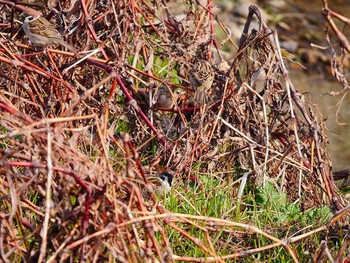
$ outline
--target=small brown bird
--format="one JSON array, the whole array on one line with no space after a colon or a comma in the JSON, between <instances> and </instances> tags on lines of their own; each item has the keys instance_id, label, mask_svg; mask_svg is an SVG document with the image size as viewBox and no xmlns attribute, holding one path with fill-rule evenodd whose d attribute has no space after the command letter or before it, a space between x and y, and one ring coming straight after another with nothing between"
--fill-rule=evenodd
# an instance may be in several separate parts
<instances>
[{"instance_id":1,"label":"small brown bird","mask_svg":"<svg viewBox=\"0 0 350 263\"><path fill-rule=\"evenodd\" d=\"M173 174L166 171L164 171L159 174L158 175L158 179L159 177L160 185L159 183L155 185L156 189L157 192L164 193L169 193L171 189L173 181Z\"/></svg>"},{"instance_id":2,"label":"small brown bird","mask_svg":"<svg viewBox=\"0 0 350 263\"><path fill-rule=\"evenodd\" d=\"M175 90L172 95L168 87L164 86L160 86L156 94L157 98L157 100L153 107L151 108L173 108L176 104L176 102L178 98L183 92L179 90Z\"/></svg>"},{"instance_id":3,"label":"small brown bird","mask_svg":"<svg viewBox=\"0 0 350 263\"><path fill-rule=\"evenodd\" d=\"M163 196L168 193L170 192L172 185L174 177L172 173L165 170L164 171L159 173L155 176L149 176L147 179L152 186L154 190L154 193L159 196ZM145 188L144 191L144 195L147 196L149 195L149 190Z\"/></svg>"},{"instance_id":4,"label":"small brown bird","mask_svg":"<svg viewBox=\"0 0 350 263\"><path fill-rule=\"evenodd\" d=\"M207 92L211 87L215 76L215 74L212 67L209 62L204 60L200 60L194 64L193 70L191 72L189 76L189 79L191 84L194 88L195 89L195 93L194 100L196 105L200 105L208 103Z\"/></svg>"},{"instance_id":5,"label":"small brown bird","mask_svg":"<svg viewBox=\"0 0 350 263\"><path fill-rule=\"evenodd\" d=\"M73 52L78 52L75 48L64 41L62 36L56 28L49 21L44 18L40 16L35 17L31 16L27 16L23 23L23 29L25 33L33 45L40 46L47 46L55 44L64 46L68 49Z\"/></svg>"}]
</instances>

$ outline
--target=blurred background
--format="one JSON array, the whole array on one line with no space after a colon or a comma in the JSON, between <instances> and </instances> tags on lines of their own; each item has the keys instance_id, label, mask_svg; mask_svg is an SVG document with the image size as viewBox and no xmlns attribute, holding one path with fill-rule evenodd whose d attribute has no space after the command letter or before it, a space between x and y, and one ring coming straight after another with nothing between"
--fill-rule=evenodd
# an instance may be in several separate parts
<instances>
[{"instance_id":1,"label":"blurred background","mask_svg":"<svg viewBox=\"0 0 350 263\"><path fill-rule=\"evenodd\" d=\"M311 100L315 102L325 121L325 126L329 141L328 147L333 165L333 171L343 170L350 167L350 129L349 125L350 119L350 98L346 93L335 96L331 96L326 93L341 91L342 85L333 78L330 70L331 54L325 40L325 32L328 24L322 14L323 2L320 0L310 0L308 1L263 1L259 2L266 11L269 12L271 23L276 23L278 31L282 44L288 51L296 56L296 60L301 62L305 69L291 66L290 71L294 85L301 92L306 92ZM350 5L350 1L336 0L329 1L329 8L338 13L344 16L349 16L348 12ZM343 66L349 69L349 56L347 55ZM349 30L344 28L344 33L349 40ZM337 46L339 42L331 37L332 44ZM338 24L339 28L343 30L343 25ZM334 33L329 28L330 36ZM320 49L312 45L321 47Z\"/></svg>"},{"instance_id":2,"label":"blurred background","mask_svg":"<svg viewBox=\"0 0 350 263\"><path fill-rule=\"evenodd\" d=\"M282 48L294 56L291 60L299 62L302 66L292 62L289 63L289 69L294 86L315 104L320 112L325 123L325 127L329 140L328 147L333 165L333 171L336 171L350 168L350 97L346 93L335 96L328 95L327 93L340 91L343 86L333 78L330 70L331 54L329 49L325 40L325 31L327 27L327 23L325 19L322 15L323 1L319 0L299 1L271 0L269 1L217 1L219 9L220 17L228 20L227 23L240 20L231 16L239 17L239 13L246 16L249 4L257 4L261 9L268 25L277 29ZM349 16L350 1L341 0L330 0L329 3L329 8L344 16ZM349 58L347 55L343 66L349 68ZM349 29L345 28L343 33L350 39ZM338 41L331 38L332 44L338 45ZM334 34L329 28L330 36ZM339 28L342 29L342 25L339 22ZM226 15L221 15L222 11Z\"/></svg>"},{"instance_id":3,"label":"blurred background","mask_svg":"<svg viewBox=\"0 0 350 263\"><path fill-rule=\"evenodd\" d=\"M331 73L331 53L325 39L325 34L328 24L322 14L323 0L297 1L280 0L252 1L244 0L240 1L230 0L215 0L213 10L229 29L236 43L239 41L248 12L249 5L254 4L259 6L264 21L272 28L277 30L281 46L286 52L286 62L293 83L296 89L313 102L321 114L320 118L324 120L325 127L328 137L327 147L330 153L334 171L350 168L350 99L346 92L335 96L328 95L329 92L336 92L342 90L342 85L335 80ZM329 3L329 8L344 16L349 16L350 1L332 0ZM215 32L219 44L226 37L222 29L218 27ZM177 2L173 2L172 14L181 14L182 11ZM334 33L329 29L330 40L335 47L339 47L338 40L334 38ZM349 30L339 22L338 26L349 39ZM349 69L349 57L345 55L344 68ZM226 50L227 56L232 58L236 50Z\"/></svg>"}]
</instances>

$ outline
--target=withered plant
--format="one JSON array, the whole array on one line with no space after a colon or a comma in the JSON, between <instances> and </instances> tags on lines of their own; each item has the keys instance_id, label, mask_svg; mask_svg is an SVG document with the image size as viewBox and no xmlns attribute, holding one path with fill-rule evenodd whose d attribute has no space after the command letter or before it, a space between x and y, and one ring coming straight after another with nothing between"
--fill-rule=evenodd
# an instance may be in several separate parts
<instances>
[{"instance_id":1,"label":"withered plant","mask_svg":"<svg viewBox=\"0 0 350 263\"><path fill-rule=\"evenodd\" d=\"M277 34L262 21L258 8L252 5L238 46L230 37L229 30L213 11L213 1L184 1L182 15L175 16L165 0L149 1L136 0L122 1L50 1L50 7L39 3L19 5L15 1L5 0L1 2L0 81L0 158L0 189L1 193L0 254L3 262L77 262L115 261L120 262L165 262L179 260L197 262L221 262L283 245L296 263L298 257L290 244L327 228L344 217L349 210L338 195L331 178L330 161L325 145L327 141L320 116L315 111L312 103L299 93L289 77L279 46ZM190 183L201 184L201 174L220 174L223 180L245 178L238 189L232 189L232 206L239 202L248 180L252 185L260 186L271 182L293 202L298 201L304 210L323 205L331 206L337 216L329 223L306 234L281 240L251 225L223 219L172 213L159 203L161 199L154 192L148 177L158 173L160 169L173 170L176 182L186 189ZM33 47L20 27L25 15L39 12L57 27L66 41L78 49L77 53L67 52L60 46ZM248 247L227 255L218 253L218 245L213 246L211 230L244 229L247 234L262 235L272 242L268 246L254 249ZM209 60L216 77L208 94L209 104L197 105L193 102L194 90L188 79L193 66L198 60ZM207 256L202 258L174 254L168 229L178 232ZM173 97L180 90L172 108L157 108L157 91L161 86L167 87ZM186 224L205 232L205 239L201 240L188 232ZM217 42L216 33L220 29L228 36L222 43ZM227 57L222 50L228 44L236 51Z\"/></svg>"}]
</instances>

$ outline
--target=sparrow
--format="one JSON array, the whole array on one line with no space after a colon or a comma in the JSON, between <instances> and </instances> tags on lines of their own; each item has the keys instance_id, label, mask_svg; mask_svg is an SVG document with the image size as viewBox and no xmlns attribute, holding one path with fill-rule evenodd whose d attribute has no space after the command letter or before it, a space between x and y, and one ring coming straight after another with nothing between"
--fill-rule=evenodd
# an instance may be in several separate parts
<instances>
[{"instance_id":1,"label":"sparrow","mask_svg":"<svg viewBox=\"0 0 350 263\"><path fill-rule=\"evenodd\" d=\"M170 192L172 186L173 180L173 174L170 173L166 171L164 171L158 175L159 180L161 184L157 184L156 186L156 190L157 192L166 193L166 194Z\"/></svg>"},{"instance_id":2,"label":"sparrow","mask_svg":"<svg viewBox=\"0 0 350 263\"><path fill-rule=\"evenodd\" d=\"M150 176L147 178L148 180L151 184L154 190L156 195L160 196L164 196L166 194L170 192L172 186L173 180L173 174L165 170L165 171L162 172L157 174L156 176ZM147 191L145 188L146 192L146 197L147 195Z\"/></svg>"},{"instance_id":3,"label":"sparrow","mask_svg":"<svg viewBox=\"0 0 350 263\"><path fill-rule=\"evenodd\" d=\"M213 69L209 62L204 60L200 60L194 64L192 71L190 72L189 79L191 84L194 88L195 89L195 93L194 100L196 105L199 105L208 103L207 92L211 87L215 76Z\"/></svg>"},{"instance_id":4,"label":"sparrow","mask_svg":"<svg viewBox=\"0 0 350 263\"><path fill-rule=\"evenodd\" d=\"M75 48L64 41L62 36L56 28L49 21L44 18L40 16L35 17L31 16L27 16L24 20L23 25L23 29L25 33L33 45L40 46L47 46L55 44L61 45L73 52L78 52Z\"/></svg>"},{"instance_id":5,"label":"sparrow","mask_svg":"<svg viewBox=\"0 0 350 263\"><path fill-rule=\"evenodd\" d=\"M176 105L175 101L176 102L179 96L179 95L183 94L183 92L179 90L175 90L175 91L171 93L168 87L164 86L160 86L156 94L157 99L156 103L151 107L154 108L172 108Z\"/></svg>"}]
</instances>

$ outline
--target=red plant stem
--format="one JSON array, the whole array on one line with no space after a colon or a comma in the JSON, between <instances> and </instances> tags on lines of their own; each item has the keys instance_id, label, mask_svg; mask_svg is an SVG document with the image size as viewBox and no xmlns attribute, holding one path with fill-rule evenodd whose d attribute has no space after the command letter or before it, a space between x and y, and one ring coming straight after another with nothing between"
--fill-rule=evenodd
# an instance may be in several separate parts
<instances>
[{"instance_id":1,"label":"red plant stem","mask_svg":"<svg viewBox=\"0 0 350 263\"><path fill-rule=\"evenodd\" d=\"M148 127L156 134L161 143L165 145L166 143L165 139L159 134L157 130L153 125L148 118L141 109L135 100L131 95L128 90L125 86L119 75L117 75L116 80L119 86L123 92L126 97L127 101L135 110L141 117L145 122ZM114 68L112 66L101 63L97 61L91 59L87 59L86 61L91 64L101 68L108 72L109 73L115 72Z\"/></svg>"},{"instance_id":2,"label":"red plant stem","mask_svg":"<svg viewBox=\"0 0 350 263\"><path fill-rule=\"evenodd\" d=\"M2 101L0 101L0 109L2 109L8 112L25 121L29 124L33 124L34 122L34 120L28 115L24 113L19 111L15 108L9 105Z\"/></svg>"},{"instance_id":3,"label":"red plant stem","mask_svg":"<svg viewBox=\"0 0 350 263\"><path fill-rule=\"evenodd\" d=\"M87 194L87 196L85 202L85 210L84 215L82 219L82 228L85 229L87 228L88 224L89 210L91 206L91 202L92 198L91 195L91 191L87 183L74 173L71 169L58 166L53 166L52 169L57 172L61 172L70 176L73 177L77 184L78 184L84 189ZM28 162L10 161L5 163L5 165L10 166L32 167L33 168L47 168L47 165L45 164L34 162Z\"/></svg>"},{"instance_id":4,"label":"red plant stem","mask_svg":"<svg viewBox=\"0 0 350 263\"><path fill-rule=\"evenodd\" d=\"M153 125L148 118L141 109L135 100L131 95L128 90L125 86L119 75L117 75L116 80L119 86L123 92L126 97L127 101L141 117L145 122L148 127L156 134L161 143L165 145L166 143L165 139L159 134L157 130ZM103 69L109 73L115 72L113 67L109 65L104 64L94 60L88 59L87 58L87 62Z\"/></svg>"},{"instance_id":5,"label":"red plant stem","mask_svg":"<svg viewBox=\"0 0 350 263\"><path fill-rule=\"evenodd\" d=\"M43 72L32 67L26 65L21 61L17 60L13 60L0 56L0 62L4 62L15 67L20 67L24 69L29 71L34 72L45 77L48 77L46 72ZM52 77L54 77L53 75Z\"/></svg>"},{"instance_id":6,"label":"red plant stem","mask_svg":"<svg viewBox=\"0 0 350 263\"><path fill-rule=\"evenodd\" d=\"M158 139L164 144L166 143L164 137L160 136L160 135L157 130L150 121L138 105L134 98L131 95L119 76L117 76L116 79L119 86L123 92L126 97L127 101L141 117L145 122L148 127L156 134Z\"/></svg>"},{"instance_id":7,"label":"red plant stem","mask_svg":"<svg viewBox=\"0 0 350 263\"><path fill-rule=\"evenodd\" d=\"M84 0L80 0L81 6L84 14L85 20L85 21L90 32L92 36L96 43L100 43L101 42L98 37L96 33L93 28L92 24L92 20L87 10L87 8L86 4Z\"/></svg>"},{"instance_id":8,"label":"red plant stem","mask_svg":"<svg viewBox=\"0 0 350 263\"><path fill-rule=\"evenodd\" d=\"M134 1L130 1L130 2L133 7L133 9L135 9L141 14L143 14L142 8L139 7ZM151 20L148 19L147 15L142 16L145 18L145 19L153 29L154 31L158 33L158 31L156 27L154 25ZM134 15L135 17L137 16L135 15Z\"/></svg>"}]
</instances>

